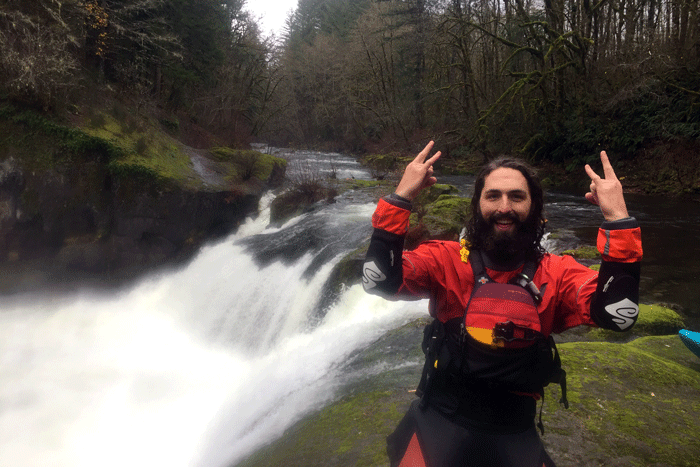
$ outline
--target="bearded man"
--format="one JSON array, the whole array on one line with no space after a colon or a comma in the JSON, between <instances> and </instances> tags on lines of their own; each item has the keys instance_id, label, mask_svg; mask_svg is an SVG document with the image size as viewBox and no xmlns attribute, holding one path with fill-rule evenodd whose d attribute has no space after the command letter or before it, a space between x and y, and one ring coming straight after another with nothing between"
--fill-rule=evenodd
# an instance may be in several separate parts
<instances>
[{"instance_id":1,"label":"bearded man","mask_svg":"<svg viewBox=\"0 0 700 467\"><path fill-rule=\"evenodd\" d=\"M622 188L604 150L600 155L605 177L600 177L586 164L585 169L592 182L585 198L599 206L605 219L599 231L597 245L603 260L598 273L570 258L546 253L540 244L545 228L543 191L535 170L520 160L505 157L488 163L476 178L466 238L459 242L427 241L410 251L402 251L413 199L425 188L437 183L432 170L441 153L430 156L432 140L407 167L395 192L379 202L372 219L374 230L364 266L363 283L365 290L392 299L429 298L429 311L435 321L425 328L423 345L426 361L416 399L386 444L392 466L554 467L543 445L536 426L536 404L544 395L544 387L550 383L561 384L562 402L567 407L565 373L551 335L580 325L597 326L618 331L628 331L637 319L640 263L642 257L641 236L637 221L628 215Z\"/></svg>"}]
</instances>

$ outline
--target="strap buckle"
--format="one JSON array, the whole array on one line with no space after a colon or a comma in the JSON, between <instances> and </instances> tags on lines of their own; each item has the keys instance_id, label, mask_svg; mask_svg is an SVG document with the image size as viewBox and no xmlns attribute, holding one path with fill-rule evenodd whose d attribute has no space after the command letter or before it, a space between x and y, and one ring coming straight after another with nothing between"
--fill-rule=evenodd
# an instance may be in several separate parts
<instances>
[{"instance_id":1,"label":"strap buckle","mask_svg":"<svg viewBox=\"0 0 700 467\"><path fill-rule=\"evenodd\" d=\"M507 342L520 341L533 341L544 337L541 333L531 329L518 326L511 321L498 323L494 326L493 335L494 340L499 339Z\"/></svg>"},{"instance_id":2,"label":"strap buckle","mask_svg":"<svg viewBox=\"0 0 700 467\"><path fill-rule=\"evenodd\" d=\"M524 273L519 273L513 280L516 284L526 289L531 295L538 306L542 300L542 295L539 289L533 281Z\"/></svg>"}]
</instances>

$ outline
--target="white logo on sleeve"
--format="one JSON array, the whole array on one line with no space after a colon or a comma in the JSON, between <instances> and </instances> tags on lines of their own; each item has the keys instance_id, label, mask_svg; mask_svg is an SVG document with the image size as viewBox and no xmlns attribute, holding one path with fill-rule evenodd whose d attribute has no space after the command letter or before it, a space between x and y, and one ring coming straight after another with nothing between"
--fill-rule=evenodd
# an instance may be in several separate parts
<instances>
[{"instance_id":1,"label":"white logo on sleeve","mask_svg":"<svg viewBox=\"0 0 700 467\"><path fill-rule=\"evenodd\" d=\"M626 298L616 303L605 306L605 309L612 319L618 326L620 330L625 330L633 324L639 312L638 305Z\"/></svg>"},{"instance_id":2,"label":"white logo on sleeve","mask_svg":"<svg viewBox=\"0 0 700 467\"><path fill-rule=\"evenodd\" d=\"M377 282L380 282L386 280L386 277L381 271L374 261L364 263L363 271L363 286L365 290L371 289L377 286Z\"/></svg>"}]
</instances>

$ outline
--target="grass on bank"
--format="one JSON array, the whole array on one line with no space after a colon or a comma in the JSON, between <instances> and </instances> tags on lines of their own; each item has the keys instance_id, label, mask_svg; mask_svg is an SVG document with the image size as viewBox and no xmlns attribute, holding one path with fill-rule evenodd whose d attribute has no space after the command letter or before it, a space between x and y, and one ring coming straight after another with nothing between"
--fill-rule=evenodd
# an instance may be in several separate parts
<instances>
[{"instance_id":1,"label":"grass on bank","mask_svg":"<svg viewBox=\"0 0 700 467\"><path fill-rule=\"evenodd\" d=\"M0 138L0 151L19 161L25 169L38 171L49 170L60 164L75 164L94 161L105 164L113 175L173 182L186 188L195 189L201 188L203 183L193 167L190 150L161 128L162 124L143 117L136 117L124 110L107 112L95 112L85 118L78 128L54 122L31 110L18 110L8 104L0 107L0 133L7 136ZM215 148L208 154L227 183L232 184L267 180L276 165L286 165L286 160L254 151L225 148Z\"/></svg>"}]
</instances>

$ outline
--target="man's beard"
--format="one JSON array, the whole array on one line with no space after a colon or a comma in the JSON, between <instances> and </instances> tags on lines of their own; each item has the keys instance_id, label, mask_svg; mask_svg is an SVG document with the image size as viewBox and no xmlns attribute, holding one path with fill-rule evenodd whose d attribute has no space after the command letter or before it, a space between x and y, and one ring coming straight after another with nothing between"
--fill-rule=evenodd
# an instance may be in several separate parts
<instances>
[{"instance_id":1,"label":"man's beard","mask_svg":"<svg viewBox=\"0 0 700 467\"><path fill-rule=\"evenodd\" d=\"M534 253L537 234L533 221L529 218L523 222L519 220L515 214L510 213L508 214L495 214L486 219L481 216L478 223L477 228L483 250L495 261L499 263L508 263L516 259ZM513 230L506 232L501 232L496 229L496 220L507 220L513 221Z\"/></svg>"}]
</instances>

